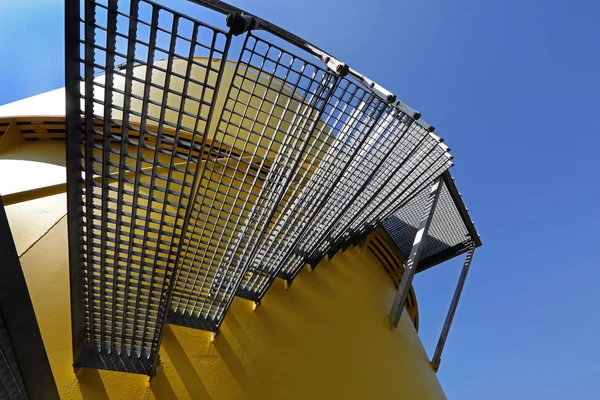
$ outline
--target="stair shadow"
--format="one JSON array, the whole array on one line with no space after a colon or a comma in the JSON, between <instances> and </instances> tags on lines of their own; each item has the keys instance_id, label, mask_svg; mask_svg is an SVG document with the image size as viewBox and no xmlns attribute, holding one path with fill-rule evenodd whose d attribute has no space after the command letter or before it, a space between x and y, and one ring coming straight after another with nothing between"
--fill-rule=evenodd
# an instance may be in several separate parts
<instances>
[{"instance_id":1,"label":"stair shadow","mask_svg":"<svg viewBox=\"0 0 600 400\"><path fill-rule=\"evenodd\" d=\"M169 325L165 325L162 346L165 350L174 367L190 395L194 399L212 399L201 379L198 375L192 363ZM163 380L167 381L166 376Z\"/></svg>"}]
</instances>

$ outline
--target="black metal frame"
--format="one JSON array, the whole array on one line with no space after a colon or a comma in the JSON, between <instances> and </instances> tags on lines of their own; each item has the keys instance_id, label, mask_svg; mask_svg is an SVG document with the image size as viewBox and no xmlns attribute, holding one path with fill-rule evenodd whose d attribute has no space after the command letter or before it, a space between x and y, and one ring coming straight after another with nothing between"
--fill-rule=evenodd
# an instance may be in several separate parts
<instances>
[{"instance_id":1,"label":"black metal frame","mask_svg":"<svg viewBox=\"0 0 600 400\"><path fill-rule=\"evenodd\" d=\"M2 260L0 267L0 398L17 399L60 399L47 356L19 258L10 229L6 213L0 195L0 256Z\"/></svg>"}]
</instances>

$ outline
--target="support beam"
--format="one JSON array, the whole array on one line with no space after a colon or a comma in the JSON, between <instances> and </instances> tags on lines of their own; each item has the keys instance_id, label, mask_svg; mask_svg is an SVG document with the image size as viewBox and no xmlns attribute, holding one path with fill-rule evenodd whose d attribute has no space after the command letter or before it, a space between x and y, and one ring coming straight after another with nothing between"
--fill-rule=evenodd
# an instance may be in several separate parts
<instances>
[{"instance_id":1,"label":"support beam","mask_svg":"<svg viewBox=\"0 0 600 400\"><path fill-rule=\"evenodd\" d=\"M471 263L474 252L473 244L469 244L470 248L467 253L459 279L448 312L446 319L443 326L442 331L431 362L433 369L437 372L441 361L441 357L446 341L461 295Z\"/></svg>"},{"instance_id":2,"label":"support beam","mask_svg":"<svg viewBox=\"0 0 600 400\"><path fill-rule=\"evenodd\" d=\"M0 196L0 256L2 260L0 267L0 375L9 376L12 384L16 385L18 394L12 397L10 392L3 394L3 384L0 380L0 398L25 398L33 400L38 399L60 399L47 356L33 307L3 204Z\"/></svg>"},{"instance_id":3,"label":"support beam","mask_svg":"<svg viewBox=\"0 0 600 400\"><path fill-rule=\"evenodd\" d=\"M442 187L442 177L436 179L431 187L428 198L419 227L416 234L412 249L397 292L388 318L391 330L396 328L400 319L402 311L404 307L421 254L424 247L430 225L432 220Z\"/></svg>"},{"instance_id":4,"label":"support beam","mask_svg":"<svg viewBox=\"0 0 600 400\"><path fill-rule=\"evenodd\" d=\"M81 251L82 237L83 210L80 197L81 185L82 152L80 143L82 134L80 84L80 59L83 55L80 49L79 38L80 2L76 0L65 0L65 67L66 131L67 209L69 256L69 271L70 291L73 361L77 361L85 340L85 312L83 284L83 279L80 267L83 261ZM85 68L84 74L88 77L86 88L88 93L93 92L93 86L90 82L93 78L93 64L88 64ZM92 99L87 98L86 107L93 108ZM93 125L93 116L89 114L88 125ZM90 13L88 7L84 7L88 12L85 19L89 22ZM91 53L95 50L87 48L84 53ZM88 229L92 222L88 213ZM86 145L92 146L93 142Z\"/></svg>"}]
</instances>

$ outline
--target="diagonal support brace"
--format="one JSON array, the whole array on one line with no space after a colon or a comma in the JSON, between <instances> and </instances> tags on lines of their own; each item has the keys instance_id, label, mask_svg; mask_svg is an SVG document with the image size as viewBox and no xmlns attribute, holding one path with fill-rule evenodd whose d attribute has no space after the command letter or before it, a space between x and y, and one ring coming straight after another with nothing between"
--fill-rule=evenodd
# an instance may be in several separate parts
<instances>
[{"instance_id":1,"label":"diagonal support brace","mask_svg":"<svg viewBox=\"0 0 600 400\"><path fill-rule=\"evenodd\" d=\"M400 320L401 314L407 299L414 275L416 271L427 236L443 184L441 176L434 181L431 187L427 201L415 238L405 269L388 318L391 330L396 328Z\"/></svg>"},{"instance_id":2,"label":"diagonal support brace","mask_svg":"<svg viewBox=\"0 0 600 400\"><path fill-rule=\"evenodd\" d=\"M443 326L431 363L433 368L437 373L441 361L441 357L446 341L461 295L467 276L474 252L473 244L471 244L466 256L460 276Z\"/></svg>"}]
</instances>

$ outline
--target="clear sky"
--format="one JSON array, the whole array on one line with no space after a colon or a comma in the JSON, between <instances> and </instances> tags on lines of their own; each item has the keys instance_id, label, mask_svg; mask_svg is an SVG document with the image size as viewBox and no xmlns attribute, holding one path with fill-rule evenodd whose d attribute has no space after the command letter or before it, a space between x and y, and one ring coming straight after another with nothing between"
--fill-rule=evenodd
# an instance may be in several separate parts
<instances>
[{"instance_id":1,"label":"clear sky","mask_svg":"<svg viewBox=\"0 0 600 400\"><path fill-rule=\"evenodd\" d=\"M474 0L436 1L230 0L235 3L310 40L397 94L400 99L422 112L424 119L436 126L452 150L457 165L451 170L485 244L475 256L438 375L450 399L599 399L597 380L600 372L599 332L600 328L600 264L597 253L600 246L600 156L600 129L596 120L600 114L600 1L488 1ZM63 47L62 2L50 0L0 2L0 105L63 86ZM432 353L463 260L456 260L416 276L415 281L421 316L421 337L428 352ZM195 7L187 7L191 15L202 18Z\"/></svg>"}]
</instances>

